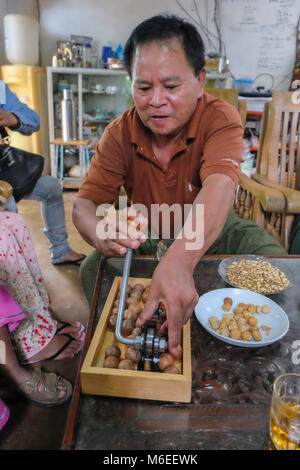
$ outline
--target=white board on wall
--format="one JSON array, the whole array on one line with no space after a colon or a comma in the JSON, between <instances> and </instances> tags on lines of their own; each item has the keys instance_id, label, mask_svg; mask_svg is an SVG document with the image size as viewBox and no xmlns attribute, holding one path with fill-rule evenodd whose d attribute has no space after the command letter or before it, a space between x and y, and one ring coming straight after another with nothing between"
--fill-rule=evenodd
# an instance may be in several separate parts
<instances>
[{"instance_id":1,"label":"white board on wall","mask_svg":"<svg viewBox=\"0 0 300 470\"><path fill-rule=\"evenodd\" d=\"M296 29L300 13L300 0L220 0L220 13L223 36L231 66L231 70L235 78L257 78L255 85L263 85L267 88L271 88L282 89L289 89L295 59L296 43Z\"/></svg>"}]
</instances>

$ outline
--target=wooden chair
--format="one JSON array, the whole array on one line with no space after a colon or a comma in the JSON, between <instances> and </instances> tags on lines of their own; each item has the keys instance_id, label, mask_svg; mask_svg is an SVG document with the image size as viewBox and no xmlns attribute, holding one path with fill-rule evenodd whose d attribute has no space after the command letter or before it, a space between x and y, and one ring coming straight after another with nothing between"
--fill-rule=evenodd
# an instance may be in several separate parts
<instances>
[{"instance_id":1,"label":"wooden chair","mask_svg":"<svg viewBox=\"0 0 300 470\"><path fill-rule=\"evenodd\" d=\"M13 192L13 190L12 186L8 182L1 180L0 181L0 211L4 211L6 207L7 202L10 196L12 196Z\"/></svg>"},{"instance_id":2,"label":"wooden chair","mask_svg":"<svg viewBox=\"0 0 300 470\"><path fill-rule=\"evenodd\" d=\"M210 94L231 104L237 108L240 114L242 120L243 126L245 128L247 113L247 108L246 101L244 100L239 100L239 93L238 89L213 88L207 88L206 87L205 92Z\"/></svg>"},{"instance_id":3,"label":"wooden chair","mask_svg":"<svg viewBox=\"0 0 300 470\"><path fill-rule=\"evenodd\" d=\"M292 223L295 215L300 213L300 105L292 102L293 93L285 91L274 91L272 95L272 101L265 104L263 116L261 123L261 129L257 159L256 173L249 178L242 173L235 208L240 217L250 219L265 229L277 239L288 251L289 247L289 239Z\"/></svg>"}]
</instances>

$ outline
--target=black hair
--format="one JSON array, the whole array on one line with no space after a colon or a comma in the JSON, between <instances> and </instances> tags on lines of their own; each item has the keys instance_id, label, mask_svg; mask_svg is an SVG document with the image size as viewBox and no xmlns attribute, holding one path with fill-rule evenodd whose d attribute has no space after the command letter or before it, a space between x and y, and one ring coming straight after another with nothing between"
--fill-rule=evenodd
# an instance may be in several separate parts
<instances>
[{"instance_id":1,"label":"black hair","mask_svg":"<svg viewBox=\"0 0 300 470\"><path fill-rule=\"evenodd\" d=\"M137 47L152 41L161 41L176 38L180 40L187 59L193 69L196 77L205 65L204 49L204 45L201 37L198 31L192 24L181 18L174 15L163 14L157 15L145 20L136 27L132 32L126 43L124 51L124 65L131 78L131 73L132 61Z\"/></svg>"}]
</instances>

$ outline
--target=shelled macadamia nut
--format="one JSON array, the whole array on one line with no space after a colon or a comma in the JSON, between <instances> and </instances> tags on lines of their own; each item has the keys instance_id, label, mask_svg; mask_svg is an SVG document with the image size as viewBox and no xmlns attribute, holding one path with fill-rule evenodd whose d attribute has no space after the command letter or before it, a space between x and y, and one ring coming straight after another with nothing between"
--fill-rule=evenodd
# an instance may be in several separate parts
<instances>
[{"instance_id":1,"label":"shelled macadamia nut","mask_svg":"<svg viewBox=\"0 0 300 470\"><path fill-rule=\"evenodd\" d=\"M161 370L163 370L168 367L174 364L174 360L173 356L169 353L164 353L160 355L158 365Z\"/></svg>"}]
</instances>

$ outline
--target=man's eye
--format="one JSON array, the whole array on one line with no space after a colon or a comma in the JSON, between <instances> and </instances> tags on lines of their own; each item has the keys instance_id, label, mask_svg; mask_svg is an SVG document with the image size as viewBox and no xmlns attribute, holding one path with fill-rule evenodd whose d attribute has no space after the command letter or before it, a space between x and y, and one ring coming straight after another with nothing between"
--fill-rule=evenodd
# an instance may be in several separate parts
<instances>
[{"instance_id":1,"label":"man's eye","mask_svg":"<svg viewBox=\"0 0 300 470\"><path fill-rule=\"evenodd\" d=\"M178 87L176 86L178 85L169 85L167 86L166 87L166 88L172 90Z\"/></svg>"},{"instance_id":2,"label":"man's eye","mask_svg":"<svg viewBox=\"0 0 300 470\"><path fill-rule=\"evenodd\" d=\"M145 92L149 90L151 88L149 87L140 87L139 90Z\"/></svg>"}]
</instances>

